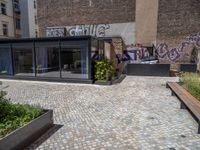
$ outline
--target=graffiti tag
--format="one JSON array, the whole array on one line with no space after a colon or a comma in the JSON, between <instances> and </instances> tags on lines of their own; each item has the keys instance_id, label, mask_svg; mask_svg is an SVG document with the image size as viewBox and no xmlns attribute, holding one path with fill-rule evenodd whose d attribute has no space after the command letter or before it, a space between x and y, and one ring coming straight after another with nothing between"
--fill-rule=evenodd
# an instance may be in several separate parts
<instances>
[{"instance_id":1,"label":"graffiti tag","mask_svg":"<svg viewBox=\"0 0 200 150\"><path fill-rule=\"evenodd\" d=\"M179 47L170 49L166 43L162 43L157 46L156 51L157 53L159 58L166 58L166 57L171 61L175 61L181 57L181 53L185 50L184 49L188 47L189 45L194 44L198 47L200 47L200 33L197 34L188 36L186 39L186 41L182 42Z\"/></svg>"},{"instance_id":2,"label":"graffiti tag","mask_svg":"<svg viewBox=\"0 0 200 150\"><path fill-rule=\"evenodd\" d=\"M68 31L70 36L85 36L89 35L99 37L105 37L106 33L106 30L110 29L110 25L108 24L99 24L97 25L77 25L73 27L71 27Z\"/></svg>"},{"instance_id":3,"label":"graffiti tag","mask_svg":"<svg viewBox=\"0 0 200 150\"><path fill-rule=\"evenodd\" d=\"M64 27L47 27L46 32L46 36L49 37L64 37L66 34L66 28Z\"/></svg>"}]
</instances>

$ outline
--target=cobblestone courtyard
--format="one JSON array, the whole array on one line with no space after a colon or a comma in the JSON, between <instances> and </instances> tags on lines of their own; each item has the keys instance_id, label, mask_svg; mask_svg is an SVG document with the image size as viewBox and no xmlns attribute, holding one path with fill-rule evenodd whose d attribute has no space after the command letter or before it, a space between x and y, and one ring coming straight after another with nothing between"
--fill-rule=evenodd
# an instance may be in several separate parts
<instances>
[{"instance_id":1,"label":"cobblestone courtyard","mask_svg":"<svg viewBox=\"0 0 200 150\"><path fill-rule=\"evenodd\" d=\"M85 150L90 150L94 149L101 150L171 150L200 150L200 135L197 134L197 124L186 110L180 110L180 103L176 97L172 97L169 89L166 89L165 85L166 81L177 81L177 78L165 78L143 77L127 77L122 83L116 85L110 86L84 85L79 84L53 83L22 81L13 81L3 80L4 86L9 85L6 89L8 92L8 97L14 102L27 103L37 105L41 105L42 107L54 110L54 122L59 128L55 127L30 146L29 149L48 150L68 150L66 149L72 150L76 149Z\"/></svg>"}]
</instances>

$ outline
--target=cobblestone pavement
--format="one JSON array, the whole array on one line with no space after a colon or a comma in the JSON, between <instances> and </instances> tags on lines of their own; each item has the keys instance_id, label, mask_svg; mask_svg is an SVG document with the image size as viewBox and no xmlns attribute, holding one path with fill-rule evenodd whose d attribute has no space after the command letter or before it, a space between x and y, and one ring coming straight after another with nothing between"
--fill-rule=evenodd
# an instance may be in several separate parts
<instances>
[{"instance_id":1,"label":"cobblestone pavement","mask_svg":"<svg viewBox=\"0 0 200 150\"><path fill-rule=\"evenodd\" d=\"M28 148L29 149L48 150L68 150L66 149L75 150L75 149L86 150L144 150L200 150L200 135L197 134L197 124L186 110L180 110L180 103L176 97L172 97L169 89L166 89L165 85L166 81L177 81L177 78L137 77L132 77L128 76L122 83L116 85L110 86L84 85L78 84L34 82L26 81L13 81L3 80L4 86L9 85L7 89L8 95L13 102L27 103L36 105L38 104L45 108L52 109L54 110L54 121L56 126Z\"/></svg>"}]
</instances>

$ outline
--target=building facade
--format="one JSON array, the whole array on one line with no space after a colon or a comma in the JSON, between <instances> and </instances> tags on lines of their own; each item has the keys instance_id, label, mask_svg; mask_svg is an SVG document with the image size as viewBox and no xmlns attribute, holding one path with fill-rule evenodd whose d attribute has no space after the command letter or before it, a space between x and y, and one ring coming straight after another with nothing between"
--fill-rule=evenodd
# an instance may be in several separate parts
<instances>
[{"instance_id":1,"label":"building facade","mask_svg":"<svg viewBox=\"0 0 200 150\"><path fill-rule=\"evenodd\" d=\"M11 0L0 0L0 38L4 38L13 37L15 36L14 29L14 21L13 8L13 4Z\"/></svg>"},{"instance_id":2,"label":"building facade","mask_svg":"<svg viewBox=\"0 0 200 150\"><path fill-rule=\"evenodd\" d=\"M136 12L136 26L138 27L136 31L136 42L141 43L147 43L156 45L159 58L160 62L166 63L170 62L171 63L180 63L195 62L197 58L197 52L200 47L200 10L199 12L200 6L200 2L197 0L179 0L175 1L171 0L153 0L151 4L154 3L153 5L147 5L146 0L137 0L137 5L139 6ZM143 13L142 10L146 10Z\"/></svg>"},{"instance_id":3,"label":"building facade","mask_svg":"<svg viewBox=\"0 0 200 150\"><path fill-rule=\"evenodd\" d=\"M21 24L23 28L22 29L22 37L25 38L31 38L38 37L38 25L37 8L37 1L35 0L20 0L21 17Z\"/></svg>"},{"instance_id":4,"label":"building facade","mask_svg":"<svg viewBox=\"0 0 200 150\"><path fill-rule=\"evenodd\" d=\"M1 27L0 34L0 38L20 38L21 36L21 15L19 3L19 0L0 0L1 8L0 19Z\"/></svg>"},{"instance_id":5,"label":"building facade","mask_svg":"<svg viewBox=\"0 0 200 150\"><path fill-rule=\"evenodd\" d=\"M152 47L153 46L156 50L156 54L160 63L169 63L173 64L182 63L193 63L197 61L197 52L200 47L200 10L199 12L200 6L199 0L150 0L152 1L144 0L126 0L122 1L118 0L87 0L83 1L79 0L73 1L75 0L40 0L38 3L39 28L41 37L64 36L92 35L99 37L114 37L119 36L123 39L125 46L123 50L129 50L128 58L138 61L145 55L144 49L137 50L136 45ZM58 11L53 8L59 8L59 11Z\"/></svg>"},{"instance_id":6,"label":"building facade","mask_svg":"<svg viewBox=\"0 0 200 150\"><path fill-rule=\"evenodd\" d=\"M104 1L106 0L101 1L97 0L75 0L77 1L71 0L58 0L60 1L52 0L38 0L38 19L40 31L40 37L51 36L62 36L66 34L70 36L85 35L91 35L101 37L122 36L124 40L127 44L131 44L135 39L135 0L123 0L125 1L117 0L110 0ZM57 9L54 8L59 8L59 12Z\"/></svg>"}]
</instances>

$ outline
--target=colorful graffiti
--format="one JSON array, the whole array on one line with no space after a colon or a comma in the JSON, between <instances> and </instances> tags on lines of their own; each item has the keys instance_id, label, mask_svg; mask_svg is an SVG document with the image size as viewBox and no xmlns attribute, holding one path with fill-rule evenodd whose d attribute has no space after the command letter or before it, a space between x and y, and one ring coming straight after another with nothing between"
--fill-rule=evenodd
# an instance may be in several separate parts
<instances>
[{"instance_id":1,"label":"colorful graffiti","mask_svg":"<svg viewBox=\"0 0 200 150\"><path fill-rule=\"evenodd\" d=\"M166 58L170 60L170 61L174 61L178 60L181 56L181 54L184 50L184 49L188 47L189 45L194 44L198 47L200 47L200 33L196 33L198 34L191 35L186 38L186 41L182 42L179 47L170 49L166 43L162 43L157 46L156 51L158 55L159 58Z\"/></svg>"},{"instance_id":2,"label":"colorful graffiti","mask_svg":"<svg viewBox=\"0 0 200 150\"><path fill-rule=\"evenodd\" d=\"M139 62L140 61L149 57L149 52L147 48L142 47L142 45L140 44L129 44L131 45L127 45L126 44L125 49L122 54L118 53L117 54L116 56L118 60L118 64L119 63L123 61Z\"/></svg>"},{"instance_id":3,"label":"colorful graffiti","mask_svg":"<svg viewBox=\"0 0 200 150\"><path fill-rule=\"evenodd\" d=\"M70 36L84 36L89 35L99 37L104 37L106 34L106 30L110 29L110 25L108 24L99 24L97 25L77 25L73 27L71 27L68 31Z\"/></svg>"},{"instance_id":4,"label":"colorful graffiti","mask_svg":"<svg viewBox=\"0 0 200 150\"><path fill-rule=\"evenodd\" d=\"M64 27L47 27L46 32L46 36L49 37L64 37L66 34L66 28Z\"/></svg>"}]
</instances>

